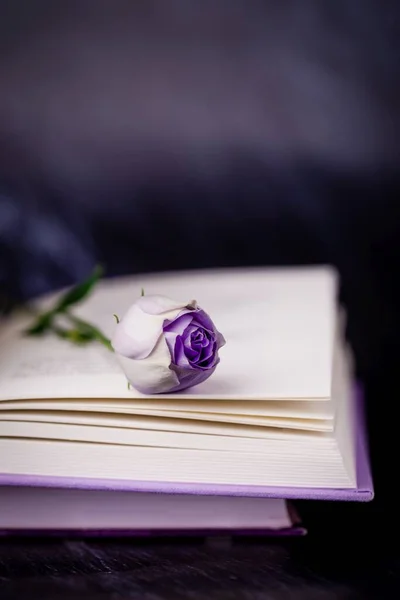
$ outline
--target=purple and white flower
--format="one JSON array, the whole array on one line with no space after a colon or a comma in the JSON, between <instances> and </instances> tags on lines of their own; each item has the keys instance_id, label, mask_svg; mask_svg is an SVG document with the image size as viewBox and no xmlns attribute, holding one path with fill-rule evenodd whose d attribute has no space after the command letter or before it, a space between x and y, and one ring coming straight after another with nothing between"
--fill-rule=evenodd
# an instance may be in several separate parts
<instances>
[{"instance_id":1,"label":"purple and white flower","mask_svg":"<svg viewBox=\"0 0 400 600\"><path fill-rule=\"evenodd\" d=\"M198 306L195 300L188 303L177 302L163 295L141 296L130 308L117 325L112 341L112 345L119 359L127 378L133 387L144 394L168 393L177 392L202 383L213 374L220 360L218 351L225 343L224 337L218 331L208 314Z\"/></svg>"}]
</instances>

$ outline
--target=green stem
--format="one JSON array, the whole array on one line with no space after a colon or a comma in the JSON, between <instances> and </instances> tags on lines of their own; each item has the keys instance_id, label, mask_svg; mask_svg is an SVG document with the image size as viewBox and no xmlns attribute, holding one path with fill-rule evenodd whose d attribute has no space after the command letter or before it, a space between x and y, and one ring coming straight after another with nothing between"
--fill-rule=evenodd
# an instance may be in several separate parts
<instances>
[{"instance_id":1,"label":"green stem","mask_svg":"<svg viewBox=\"0 0 400 600\"><path fill-rule=\"evenodd\" d=\"M78 345L83 345L88 343L92 341L92 337L86 335L82 332L77 329L65 329L60 327L56 325L52 325L51 329L55 335L60 338L71 342Z\"/></svg>"},{"instance_id":2,"label":"green stem","mask_svg":"<svg viewBox=\"0 0 400 600\"><path fill-rule=\"evenodd\" d=\"M84 344L94 341L98 341L113 352L113 350L110 340L95 326L75 316L68 312L70 307L79 303L91 293L103 274L102 268L98 265L89 277L84 281L74 286L64 293L53 308L41 314L37 315L34 323L30 326L26 332L29 335L36 336L41 335L48 331L52 331L56 335L62 339L68 340L77 344ZM55 322L58 316L62 316L68 319L73 325L73 329L68 329L61 327Z\"/></svg>"},{"instance_id":3,"label":"green stem","mask_svg":"<svg viewBox=\"0 0 400 600\"><path fill-rule=\"evenodd\" d=\"M113 351L110 339L105 336L98 328L91 324L65 311L65 316L75 325L77 329L83 336L87 336L89 342L91 340L96 340L101 343L110 350Z\"/></svg>"}]
</instances>

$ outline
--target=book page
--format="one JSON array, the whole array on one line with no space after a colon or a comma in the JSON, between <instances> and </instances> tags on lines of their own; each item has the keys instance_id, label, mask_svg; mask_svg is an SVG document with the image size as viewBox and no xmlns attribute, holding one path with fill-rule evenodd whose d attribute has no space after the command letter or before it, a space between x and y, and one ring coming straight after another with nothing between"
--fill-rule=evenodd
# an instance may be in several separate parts
<instances>
[{"instance_id":1,"label":"book page","mask_svg":"<svg viewBox=\"0 0 400 600\"><path fill-rule=\"evenodd\" d=\"M206 449L178 448L113 444L86 443L71 441L28 439L0 439L0 480L22 483L23 477L28 475L38 483L46 478L68 478L75 487L79 480L100 480L112 488L124 481L134 488L144 490L151 481L157 485L157 490L168 488L170 492L179 489L180 482L190 484L192 490L201 484L218 485L306 487L319 488L354 488L355 483L344 468L342 458L332 437L323 436L299 435L297 442L287 438L262 440L263 451L239 450L226 451ZM225 445L227 438L220 438ZM90 487L90 481L84 481Z\"/></svg>"},{"instance_id":2,"label":"book page","mask_svg":"<svg viewBox=\"0 0 400 600\"><path fill-rule=\"evenodd\" d=\"M99 344L93 344L83 347L75 346L68 342L56 338L50 334L39 338L25 337L20 334L4 340L0 337L0 374L2 382L0 393L0 400L14 400L34 398L71 398L124 397L129 398L132 394L128 393L127 382L114 354Z\"/></svg>"},{"instance_id":3,"label":"book page","mask_svg":"<svg viewBox=\"0 0 400 600\"><path fill-rule=\"evenodd\" d=\"M142 286L147 294L162 294L189 302L193 297L209 313L228 343L220 351L221 362L213 376L206 382L182 393L167 396L171 398L205 400L326 399L330 398L333 344L336 316L336 278L332 270L320 268L300 268L296 269L256 269L213 271L198 271L194 273L147 275L103 282L91 297L76 309L76 314L94 323L110 336L115 325L113 314L123 315L132 302L139 297ZM14 323L2 336L0 353L1 399L44 398L144 398L137 392L130 390L113 354L99 345L78 348L50 336L28 339L20 336L23 323Z\"/></svg>"},{"instance_id":4,"label":"book page","mask_svg":"<svg viewBox=\"0 0 400 600\"><path fill-rule=\"evenodd\" d=\"M264 498L252 498L209 496L155 494L114 491L12 487L2 487L0 491L0 530L5 531L15 530L24 531L31 530L44 531L76 530L81 531L121 531L196 530L249 530L253 528L272 529L285 529L293 526L285 500Z\"/></svg>"},{"instance_id":5,"label":"book page","mask_svg":"<svg viewBox=\"0 0 400 600\"><path fill-rule=\"evenodd\" d=\"M36 421L43 422L48 421L57 423L64 422L73 422L84 425L96 418L98 426L107 427L119 417L120 427L136 428L138 423L146 423L149 418L154 424L150 429L162 429L167 422L180 422L182 426L190 428L192 423L232 424L254 426L258 428L295 429L295 430L332 432L334 428L334 420L326 420L298 419L266 417L252 417L244 415L226 415L212 414L157 411L141 413L135 412L130 415L120 414L116 411L111 413L107 411L92 411L72 412L68 410L42 411L0 411L0 435L2 435L2 421Z\"/></svg>"},{"instance_id":6,"label":"book page","mask_svg":"<svg viewBox=\"0 0 400 600\"><path fill-rule=\"evenodd\" d=\"M119 445L179 448L212 449L223 451L247 450L251 449L261 452L266 451L265 440L290 443L330 435L332 440L332 434L317 431L291 430L250 426L239 424L227 424L165 419L161 424L157 418L141 420L136 419L129 425L121 419L113 418L107 427L101 426L101 419L94 417L87 418L83 423L67 415L61 415L56 419L48 415L40 416L34 415L25 420L11 420L5 419L0 422L0 439L18 438L22 439L94 442L106 445Z\"/></svg>"},{"instance_id":7,"label":"book page","mask_svg":"<svg viewBox=\"0 0 400 600\"><path fill-rule=\"evenodd\" d=\"M249 400L235 401L201 401L169 399L165 400L151 399L138 400L134 399L125 400L119 399L91 399L87 400L77 399L53 399L41 400L29 399L12 401L6 400L0 401L0 416L2 411L15 410L24 410L51 411L55 410L116 412L124 414L146 414L150 415L157 411L168 416L178 413L192 414L194 419L197 413L209 415L245 415L259 417L322 420L334 420L334 403L329 401L284 401L258 401L254 402Z\"/></svg>"}]
</instances>

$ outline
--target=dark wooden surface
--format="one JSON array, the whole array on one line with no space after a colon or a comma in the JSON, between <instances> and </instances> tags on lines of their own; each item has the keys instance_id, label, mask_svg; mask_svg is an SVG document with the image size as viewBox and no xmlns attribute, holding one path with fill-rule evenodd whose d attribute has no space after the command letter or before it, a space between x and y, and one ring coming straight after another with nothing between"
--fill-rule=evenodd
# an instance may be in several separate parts
<instances>
[{"instance_id":1,"label":"dark wooden surface","mask_svg":"<svg viewBox=\"0 0 400 600\"><path fill-rule=\"evenodd\" d=\"M313 600L373 598L400 598L400 552L397 546L398 527L389 504L357 505L318 505L305 503L299 506L310 529L308 537L294 540L234 539L227 538L139 541L130 539L116 540L3 540L0 544L0 600L32 598L48 599L111 598L194 600L202 598L218 599Z\"/></svg>"}]
</instances>

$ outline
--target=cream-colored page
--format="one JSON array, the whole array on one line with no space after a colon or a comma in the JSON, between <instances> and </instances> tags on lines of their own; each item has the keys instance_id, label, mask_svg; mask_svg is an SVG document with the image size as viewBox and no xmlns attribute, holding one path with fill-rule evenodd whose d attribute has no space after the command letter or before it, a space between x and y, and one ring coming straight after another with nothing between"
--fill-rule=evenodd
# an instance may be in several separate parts
<instances>
[{"instance_id":1,"label":"cream-colored page","mask_svg":"<svg viewBox=\"0 0 400 600\"><path fill-rule=\"evenodd\" d=\"M113 314L123 315L129 306L139 295L143 286L147 294L157 293L189 301L194 298L211 316L228 343L220 350L221 362L215 373L208 381L183 393L166 397L196 400L239 400L328 399L330 395L333 345L336 309L336 277L329 269L302 269L271 269L237 270L144 276L104 282L93 295L77 309L76 313L99 326L106 334L111 335L114 327ZM39 338L26 338L21 335L22 323L15 322L1 337L0 352L1 399L88 398L145 399L142 395L127 388L127 383L113 354L99 345L78 348L50 336Z\"/></svg>"},{"instance_id":2,"label":"cream-colored page","mask_svg":"<svg viewBox=\"0 0 400 600\"><path fill-rule=\"evenodd\" d=\"M47 421L57 423L65 421L86 424L96 417L99 426L108 427L111 421L120 415L123 425L133 429L139 426L147 429L148 418L152 419L151 428L162 429L166 423L180 421L189 429L193 423L204 423L242 425L260 428L297 429L307 431L317 431L334 432L334 420L297 419L258 417L253 417L245 415L224 415L205 413L184 413L180 412L168 413L164 411L155 411L151 414L146 411L145 413L135 412L130 415L122 414L117 411L112 413L103 411L90 412L85 410L79 411L59 410L53 411L31 410L29 411L0 411L0 435L4 435L1 425L5 421Z\"/></svg>"},{"instance_id":3,"label":"cream-colored page","mask_svg":"<svg viewBox=\"0 0 400 600\"><path fill-rule=\"evenodd\" d=\"M165 416L173 416L179 413L184 413L196 418L196 414L241 416L245 415L255 417L324 420L334 420L334 404L326 401L251 401L247 400L237 401L176 400L172 399L158 400L153 398L141 400L134 399L124 400L120 399L108 400L98 399L84 400L80 399L14 400L0 402L0 412L5 411L32 410L57 411L61 410L74 411L96 411L126 414L153 414L158 411Z\"/></svg>"},{"instance_id":4,"label":"cream-colored page","mask_svg":"<svg viewBox=\"0 0 400 600\"><path fill-rule=\"evenodd\" d=\"M224 451L247 450L251 447L260 452L268 452L269 450L265 443L272 440L279 441L289 445L300 440L318 440L321 436L332 437L323 432L291 430L283 430L272 428L249 427L240 425L188 422L180 420L166 420L161 427L157 420L142 422L137 420L135 428L127 426L126 422L113 418L107 427L99 427L99 420L95 418L88 419L84 424L67 416L59 418L58 422L52 422L50 417L45 415L41 421L35 414L30 420L2 420L0 424L1 438L12 438L46 440L74 441L137 446L152 446L157 447L211 449ZM259 444L253 447L257 440Z\"/></svg>"},{"instance_id":5,"label":"cream-colored page","mask_svg":"<svg viewBox=\"0 0 400 600\"><path fill-rule=\"evenodd\" d=\"M123 445L118 443L104 444L31 439L0 439L0 472L4 476L11 473L13 477L19 474L38 476L82 478L98 478L104 480L126 480L130 482L166 482L198 484L230 484L266 486L333 487L343 488L355 486L344 467L342 458L333 439L325 436L316 440L310 436L301 435L297 441L277 439L263 440L264 452L258 450L224 451L204 449L156 447Z\"/></svg>"}]
</instances>

